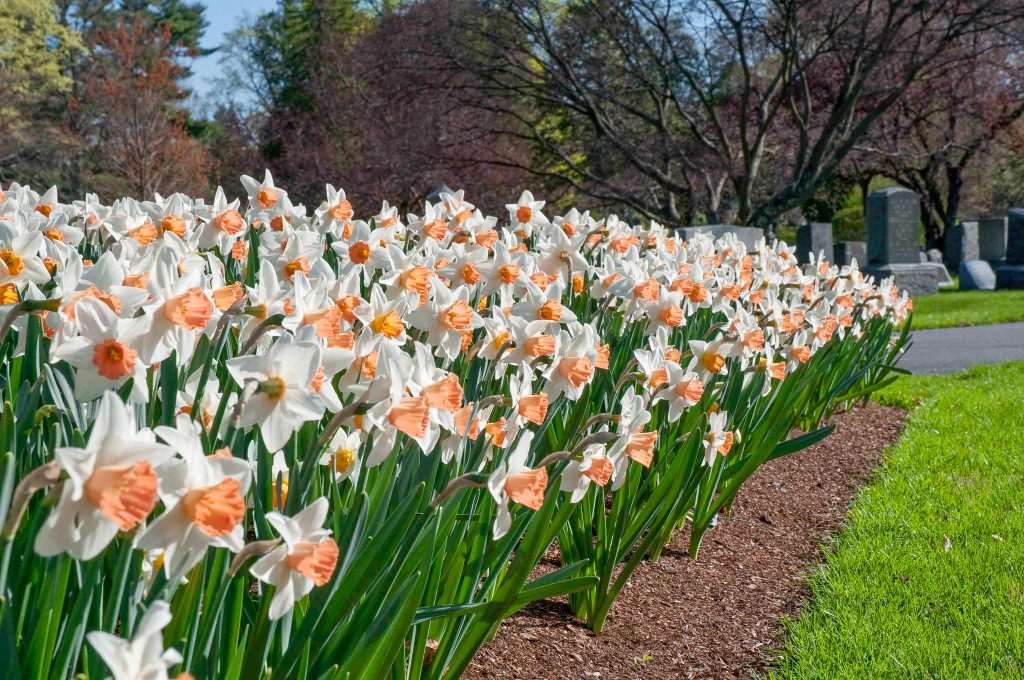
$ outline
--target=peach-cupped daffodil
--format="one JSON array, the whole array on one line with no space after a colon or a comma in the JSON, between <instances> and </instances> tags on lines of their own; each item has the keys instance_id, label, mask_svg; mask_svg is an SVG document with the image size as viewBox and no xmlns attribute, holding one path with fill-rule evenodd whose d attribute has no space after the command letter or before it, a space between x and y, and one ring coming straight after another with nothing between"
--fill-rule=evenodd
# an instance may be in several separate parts
<instances>
[{"instance_id":1,"label":"peach-cupped daffodil","mask_svg":"<svg viewBox=\"0 0 1024 680\"><path fill-rule=\"evenodd\" d=\"M526 430L520 437L512 453L506 461L500 463L490 475L487 482L488 490L497 504L497 515L493 524L493 536L496 541L505 535L511 527L511 514L508 506L510 502L515 502L533 510L538 510L543 505L548 476L545 468L530 468L527 463L534 434Z\"/></svg>"},{"instance_id":2,"label":"peach-cupped daffodil","mask_svg":"<svg viewBox=\"0 0 1024 680\"><path fill-rule=\"evenodd\" d=\"M727 430L728 414L723 411L715 411L708 416L708 430L704 437L704 446L705 454L704 465L713 465L718 455L724 456L729 453L735 440L734 432Z\"/></svg>"},{"instance_id":3,"label":"peach-cupped daffodil","mask_svg":"<svg viewBox=\"0 0 1024 680\"><path fill-rule=\"evenodd\" d=\"M247 193L250 207L254 211L270 210L287 194L283 190L275 186L270 171L266 170L262 183L247 175L241 176L241 181Z\"/></svg>"},{"instance_id":4,"label":"peach-cupped daffodil","mask_svg":"<svg viewBox=\"0 0 1024 680\"><path fill-rule=\"evenodd\" d=\"M530 191L523 191L517 203L504 206L509 212L511 222L514 228L522 230L527 238L532 237L535 228L548 224L548 219L541 213L546 201L536 201Z\"/></svg>"},{"instance_id":5,"label":"peach-cupped daffodil","mask_svg":"<svg viewBox=\"0 0 1024 680\"><path fill-rule=\"evenodd\" d=\"M198 213L206 220L202 228L198 243L199 247L205 249L219 248L222 255L226 257L231 251L234 244L244 236L246 224L239 210L239 199L228 202L222 188L218 186L213 203Z\"/></svg>"},{"instance_id":6,"label":"peach-cupped daffodil","mask_svg":"<svg viewBox=\"0 0 1024 680\"><path fill-rule=\"evenodd\" d=\"M342 188L335 189L333 185L326 184L326 200L315 210L315 216L319 221L321 233L328 233L337 238L343 237L346 226L350 224L354 215L353 206L347 198L346 193Z\"/></svg>"},{"instance_id":7,"label":"peach-cupped daffodil","mask_svg":"<svg viewBox=\"0 0 1024 680\"><path fill-rule=\"evenodd\" d=\"M250 482L252 470L246 461L224 454L204 455L197 425L186 414L179 414L173 427L157 427L155 433L181 456L160 466L159 496L166 509L157 519L150 524L140 538L139 547L146 549L164 549L163 565L168 578L188 571L203 558L208 547L221 547L236 552L242 548L244 541L245 498Z\"/></svg>"},{"instance_id":8,"label":"peach-cupped daffodil","mask_svg":"<svg viewBox=\"0 0 1024 680\"><path fill-rule=\"evenodd\" d=\"M597 443L588 446L582 451L582 460L570 460L565 470L562 471L560 490L571 493L571 503L578 503L585 495L589 488L591 483L604 487L612 480L616 470L616 463L608 454L604 445Z\"/></svg>"},{"instance_id":9,"label":"peach-cupped daffodil","mask_svg":"<svg viewBox=\"0 0 1024 680\"><path fill-rule=\"evenodd\" d=\"M550 400L564 393L568 399L575 401L580 398L587 385L593 380L598 354L596 347L597 336L592 326L586 324L573 337L567 332L562 330L559 350L544 375L549 379L545 390Z\"/></svg>"},{"instance_id":10,"label":"peach-cupped daffodil","mask_svg":"<svg viewBox=\"0 0 1024 680\"><path fill-rule=\"evenodd\" d=\"M460 352L465 334L483 326L483 320L470 304L470 289L462 285L453 291L444 286L436 286L431 300L409 315L410 325L427 333L426 341L434 347L438 356L445 356L450 360L454 360Z\"/></svg>"},{"instance_id":11,"label":"peach-cupped daffodil","mask_svg":"<svg viewBox=\"0 0 1024 680\"><path fill-rule=\"evenodd\" d=\"M332 577L338 560L339 548L331 536L331 531L322 528L328 512L328 500L322 496L291 518L276 512L267 513L266 519L279 534L283 542L253 564L250 571L260 581L274 586L275 590L271 602L269 616L272 621L278 619L291 609L296 601L306 596L314 586L325 586Z\"/></svg>"},{"instance_id":12,"label":"peach-cupped daffodil","mask_svg":"<svg viewBox=\"0 0 1024 680\"><path fill-rule=\"evenodd\" d=\"M644 398L631 387L628 388L620 401L620 411L616 428L617 437L608 447L608 455L615 465L613 489L617 489L625 481L626 469L630 459L645 467L650 467L654 456L654 450L657 440L657 431L644 432L642 428L651 421L652 414L644 408Z\"/></svg>"},{"instance_id":13,"label":"peach-cupped daffodil","mask_svg":"<svg viewBox=\"0 0 1024 680\"><path fill-rule=\"evenodd\" d=\"M155 469L173 455L174 449L156 442L152 431L147 429L137 430L131 409L119 400L116 394L108 391L103 395L85 448L60 447L55 450L56 460L69 478L64 482L59 502L40 529L35 541L35 551L44 556L51 556L66 552L76 559L88 560L99 554L120 531L129 531L140 525L154 509L158 499L158 479Z\"/></svg>"},{"instance_id":14,"label":"peach-cupped daffodil","mask_svg":"<svg viewBox=\"0 0 1024 680\"><path fill-rule=\"evenodd\" d=\"M142 403L148 401L146 374L148 367L139 355L138 342L149 329L152 320L147 316L121 320L100 297L84 297L74 304L75 319L79 335L58 346L53 353L53 360L63 359L76 368L75 395L79 400L90 401L100 396L105 390L117 388L133 378L132 400Z\"/></svg>"},{"instance_id":15,"label":"peach-cupped daffodil","mask_svg":"<svg viewBox=\"0 0 1024 680\"><path fill-rule=\"evenodd\" d=\"M667 401L669 405L668 420L673 423L682 415L685 410L697 404L704 395L705 383L696 372L681 367L678 363L666 362L665 366L666 372L665 383L662 388L655 392L654 399Z\"/></svg>"}]
</instances>

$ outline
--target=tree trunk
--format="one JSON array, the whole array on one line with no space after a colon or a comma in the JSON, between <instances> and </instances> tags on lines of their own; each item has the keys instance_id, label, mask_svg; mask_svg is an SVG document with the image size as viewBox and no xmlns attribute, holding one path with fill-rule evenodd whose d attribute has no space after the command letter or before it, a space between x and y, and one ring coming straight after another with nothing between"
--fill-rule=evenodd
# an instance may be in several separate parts
<instances>
[{"instance_id":1,"label":"tree trunk","mask_svg":"<svg viewBox=\"0 0 1024 680\"><path fill-rule=\"evenodd\" d=\"M862 212L866 225L867 219L868 201L868 197L870 189L870 184L873 177L869 174L862 174L858 179L858 184L862 193Z\"/></svg>"},{"instance_id":2,"label":"tree trunk","mask_svg":"<svg viewBox=\"0 0 1024 680\"><path fill-rule=\"evenodd\" d=\"M936 235L936 243L944 247L945 235L958 218L959 206L961 201L964 181L960 168L955 167L947 169L947 196L945 216L942 232Z\"/></svg>"}]
</instances>

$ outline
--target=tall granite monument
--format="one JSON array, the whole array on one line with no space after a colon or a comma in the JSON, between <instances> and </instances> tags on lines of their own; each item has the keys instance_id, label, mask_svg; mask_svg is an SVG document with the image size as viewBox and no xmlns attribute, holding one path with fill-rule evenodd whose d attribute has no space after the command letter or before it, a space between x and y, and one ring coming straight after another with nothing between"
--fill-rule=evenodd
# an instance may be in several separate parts
<instances>
[{"instance_id":1,"label":"tall granite monument","mask_svg":"<svg viewBox=\"0 0 1024 680\"><path fill-rule=\"evenodd\" d=\"M871 193L868 198L867 215L868 249L866 266L862 267L864 272L880 278L895 277L896 286L907 291L913 296L931 295L938 293L938 280L934 269L920 262L920 198L916 193L901 187L891 187Z\"/></svg>"}]
</instances>

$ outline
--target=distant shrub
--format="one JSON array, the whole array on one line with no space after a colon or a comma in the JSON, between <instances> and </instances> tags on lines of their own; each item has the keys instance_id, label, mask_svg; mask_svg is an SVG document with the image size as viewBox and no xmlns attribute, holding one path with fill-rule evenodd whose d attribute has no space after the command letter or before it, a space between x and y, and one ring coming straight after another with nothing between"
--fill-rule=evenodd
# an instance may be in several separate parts
<instances>
[{"instance_id":1,"label":"distant shrub","mask_svg":"<svg viewBox=\"0 0 1024 680\"><path fill-rule=\"evenodd\" d=\"M846 241L865 240L866 236L865 223L862 206L858 205L844 208L836 212L832 219L834 241Z\"/></svg>"}]
</instances>

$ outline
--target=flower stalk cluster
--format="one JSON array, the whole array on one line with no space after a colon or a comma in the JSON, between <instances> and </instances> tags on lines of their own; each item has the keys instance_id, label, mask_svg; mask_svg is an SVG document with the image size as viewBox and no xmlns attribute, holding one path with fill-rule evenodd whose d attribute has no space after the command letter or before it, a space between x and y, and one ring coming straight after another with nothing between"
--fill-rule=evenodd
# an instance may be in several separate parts
<instances>
[{"instance_id":1,"label":"flower stalk cluster","mask_svg":"<svg viewBox=\"0 0 1024 680\"><path fill-rule=\"evenodd\" d=\"M678 528L689 532L691 556L697 557L702 537L763 462L808 446L828 433L824 418L892 379L913 303L892 284L819 259L801 266L786 243L761 241L752 249L732 237L681 239L658 223L638 225L574 210L549 218L544 203L525 191L501 219L484 214L458 190L406 216L387 203L361 220L342 191L328 185L324 202L310 212L267 175L241 178L245 196L233 201L219 188L212 202L180 194L104 204L91 195L71 202L15 184L0 192L0 388L2 392L0 494L0 629L15 636L19 674L26 677L271 677L456 677L504 618L534 599L568 594L574 612L600 631L615 598L641 559L656 559ZM532 569L556 540L564 567L531 582Z\"/></svg>"}]
</instances>

